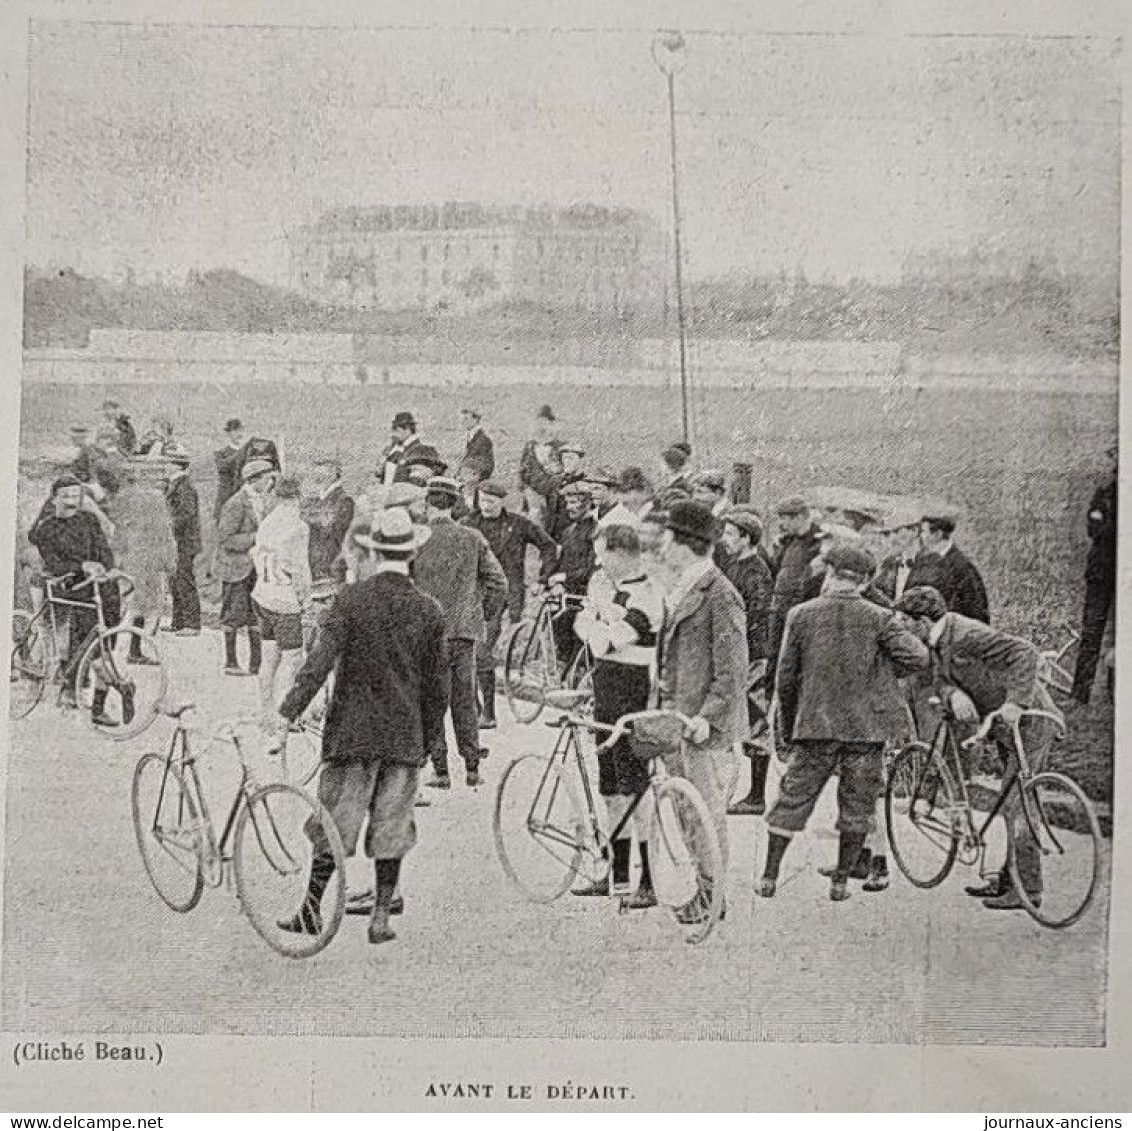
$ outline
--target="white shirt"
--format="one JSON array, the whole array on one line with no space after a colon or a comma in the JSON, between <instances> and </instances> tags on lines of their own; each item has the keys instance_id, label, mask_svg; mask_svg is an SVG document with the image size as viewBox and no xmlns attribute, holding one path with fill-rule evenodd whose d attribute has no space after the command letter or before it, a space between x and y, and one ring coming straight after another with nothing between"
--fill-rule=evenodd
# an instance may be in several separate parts
<instances>
[{"instance_id":1,"label":"white shirt","mask_svg":"<svg viewBox=\"0 0 1132 1131\"><path fill-rule=\"evenodd\" d=\"M269 611L284 614L299 614L312 585L309 564L309 526L301 519L297 501L284 499L261 522L251 554L256 569L257 579L252 595L255 601Z\"/></svg>"},{"instance_id":2,"label":"white shirt","mask_svg":"<svg viewBox=\"0 0 1132 1131\"><path fill-rule=\"evenodd\" d=\"M635 513L625 506L623 502L618 502L597 523L598 530L615 525L627 526L636 529L640 522L640 516Z\"/></svg>"}]
</instances>

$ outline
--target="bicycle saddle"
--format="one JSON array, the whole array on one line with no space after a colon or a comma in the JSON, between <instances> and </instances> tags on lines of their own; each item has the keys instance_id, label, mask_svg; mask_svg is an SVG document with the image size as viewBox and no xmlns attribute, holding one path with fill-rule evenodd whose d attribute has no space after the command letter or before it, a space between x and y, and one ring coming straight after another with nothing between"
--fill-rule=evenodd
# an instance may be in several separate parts
<instances>
[{"instance_id":1,"label":"bicycle saddle","mask_svg":"<svg viewBox=\"0 0 1132 1131\"><path fill-rule=\"evenodd\" d=\"M576 689L563 688L550 690L544 693L543 698L546 705L556 709L570 710L587 700L591 696L588 691Z\"/></svg>"},{"instance_id":2,"label":"bicycle saddle","mask_svg":"<svg viewBox=\"0 0 1132 1131\"><path fill-rule=\"evenodd\" d=\"M177 704L165 705L162 708L162 713L168 717L176 719L180 719L186 712L195 708L196 704L190 701L186 701Z\"/></svg>"}]
</instances>

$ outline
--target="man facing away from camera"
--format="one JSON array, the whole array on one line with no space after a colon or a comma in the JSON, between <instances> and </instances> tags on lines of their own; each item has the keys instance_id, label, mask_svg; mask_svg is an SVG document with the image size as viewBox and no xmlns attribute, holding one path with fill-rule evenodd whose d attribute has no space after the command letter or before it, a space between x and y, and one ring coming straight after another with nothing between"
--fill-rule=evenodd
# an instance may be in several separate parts
<instances>
[{"instance_id":1,"label":"man facing away from camera","mask_svg":"<svg viewBox=\"0 0 1132 1131\"><path fill-rule=\"evenodd\" d=\"M797 748L782 779L778 797L767 817L769 836L766 861L756 892L766 899L775 896L781 863L792 837L804 829L825 786L835 772L839 773L837 826L840 834L838 861L831 880L830 898L837 901L847 899L849 872L861 856L883 785L883 749L888 733L885 717L901 708L897 676L923 671L929 666L928 650L894 613L866 600L861 592L875 573L875 561L867 549L837 544L828 551L821 595L796 606L788 614L777 669L776 685L783 736Z\"/></svg>"},{"instance_id":2,"label":"man facing away from camera","mask_svg":"<svg viewBox=\"0 0 1132 1131\"><path fill-rule=\"evenodd\" d=\"M413 810L420 772L436 742L442 742L449 687L444 615L436 601L418 590L409 575L409 566L420 539L405 509L392 508L376 515L370 535L357 535L372 559L373 575L342 591L320 627L316 643L280 707L276 741L280 746L289 726L302 715L333 669L336 675L324 730L318 795L340 832L346 857L354 853L363 823L368 822L364 852L374 860L375 896L368 931L369 942L379 945L396 937L388 925L403 859L417 841ZM335 870L329 846L316 842L306 897L295 917L279 926L296 933L318 934L321 930L321 901Z\"/></svg>"}]
</instances>

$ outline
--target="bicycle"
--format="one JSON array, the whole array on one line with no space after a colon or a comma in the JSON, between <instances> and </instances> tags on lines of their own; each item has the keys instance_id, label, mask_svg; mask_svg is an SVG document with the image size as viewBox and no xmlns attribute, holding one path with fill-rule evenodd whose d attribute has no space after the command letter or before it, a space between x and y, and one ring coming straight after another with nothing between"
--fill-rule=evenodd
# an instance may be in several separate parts
<instances>
[{"instance_id":1,"label":"bicycle","mask_svg":"<svg viewBox=\"0 0 1132 1131\"><path fill-rule=\"evenodd\" d=\"M626 814L610 833L604 832L580 739L582 732L608 735L596 750L608 749L643 721L666 720L687 727L689 720L674 711L643 711L625 715L612 726L601 724L568 708L562 718L546 725L561 728L551 755L526 754L509 764L496 792L493 827L497 853L507 878L522 893L535 902L552 902L565 893L577 877L592 884L610 879L613 847L648 791L656 807L648 837L650 866L658 902L672 912L690 944L700 943L710 935L722 915L724 881L720 846L707 807L691 783L666 772L660 752L647 758L649 783L631 799ZM551 695L552 706L575 706L583 693L564 691ZM583 804L571 778L580 779Z\"/></svg>"},{"instance_id":2,"label":"bicycle","mask_svg":"<svg viewBox=\"0 0 1132 1131\"><path fill-rule=\"evenodd\" d=\"M548 694L560 690L583 690L592 694L592 657L587 647L581 646L563 674L561 667L554 630L556 622L568 612L580 609L586 601L584 597L551 589L544 594L532 619L520 621L516 626L507 645L504 663L504 687L509 706L515 719L521 723L532 723L538 718L547 702Z\"/></svg>"},{"instance_id":3,"label":"bicycle","mask_svg":"<svg viewBox=\"0 0 1132 1131\"><path fill-rule=\"evenodd\" d=\"M1038 677L1055 698L1067 699L1072 695L1074 684L1074 673L1068 663L1070 655L1081 640L1080 633L1070 626L1065 626L1066 639L1059 648L1041 651Z\"/></svg>"},{"instance_id":4,"label":"bicycle","mask_svg":"<svg viewBox=\"0 0 1132 1131\"><path fill-rule=\"evenodd\" d=\"M44 579L45 600L34 614L19 609L13 614L10 677L10 717L15 720L25 719L41 703L49 683L58 684L57 704L61 707L70 702L81 709L88 724L98 733L121 742L138 736L153 722L168 685L168 673L155 638L134 626L119 625L107 627L101 586L105 583L122 583L124 597L134 590L129 575L114 569L101 575L91 575L76 583L71 575ZM69 618L71 608L95 612L95 624L64 660L66 645L61 641L64 615ZM75 598L88 589L92 591L90 601ZM101 692L101 704L95 697Z\"/></svg>"},{"instance_id":5,"label":"bicycle","mask_svg":"<svg viewBox=\"0 0 1132 1131\"><path fill-rule=\"evenodd\" d=\"M344 915L346 887L342 841L332 818L319 802L298 787L279 781L260 786L253 777L239 735L239 727L259 720L242 720L220 728L215 736L234 749L241 767L240 783L218 842L183 717L196 706L186 703L161 709L176 724L167 753L145 753L135 767L131 796L133 824L144 868L158 896L173 912L186 913L198 905L206 884L215 888L233 878L240 907L259 936L276 952L286 957L308 958L324 949L335 936ZM314 837L328 849L335 867L319 906L308 906L307 885L314 849ZM294 932L283 926L298 910L318 929L312 933Z\"/></svg>"},{"instance_id":6,"label":"bicycle","mask_svg":"<svg viewBox=\"0 0 1132 1131\"><path fill-rule=\"evenodd\" d=\"M957 859L967 865L978 863L983 877L993 874L984 869L988 830L999 813L1003 813L1007 830L1007 866L1015 888L1027 912L1041 925L1060 930L1078 921L1090 907L1097 889L1100 869L1100 828L1092 803L1072 777L1053 771L1032 772L1018 724L1011 729L1016 754L985 818L978 824L971 788L960 755L953 713L934 698L931 704L942 713L931 745L919 741L908 744L894 758L887 782L884 803L888 840L898 867L911 883L923 889L935 887L947 877ZM1016 790L1026 835L1036 847L1042 875L1042 892L1029 892L1019 872L1017 831L1004 806ZM999 717L991 712L973 736L961 744L964 751L976 757ZM1059 716L1041 710L1026 710L1022 717L1045 718L1064 730Z\"/></svg>"}]
</instances>

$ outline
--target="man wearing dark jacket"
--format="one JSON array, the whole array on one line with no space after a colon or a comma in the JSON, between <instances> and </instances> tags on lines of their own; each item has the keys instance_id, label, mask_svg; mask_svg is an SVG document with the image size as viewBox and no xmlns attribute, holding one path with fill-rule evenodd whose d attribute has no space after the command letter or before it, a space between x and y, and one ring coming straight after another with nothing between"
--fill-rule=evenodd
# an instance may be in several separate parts
<instances>
[{"instance_id":1,"label":"man wearing dark jacket","mask_svg":"<svg viewBox=\"0 0 1132 1131\"><path fill-rule=\"evenodd\" d=\"M242 472L245 464L253 460L266 461L276 473L282 469L277 447L270 439L247 437L242 421L232 417L225 426L226 445L214 453L217 478L217 493L214 508L214 521L219 523L220 513L225 503L242 488Z\"/></svg>"},{"instance_id":2,"label":"man wearing dark jacket","mask_svg":"<svg viewBox=\"0 0 1132 1131\"><path fill-rule=\"evenodd\" d=\"M393 419L391 433L391 443L384 453L382 475L384 483L388 486L395 482L411 481L411 471L414 467L427 466L433 476L446 466L435 447L423 443L417 433L417 423L410 412L398 412Z\"/></svg>"},{"instance_id":3,"label":"man wearing dark jacket","mask_svg":"<svg viewBox=\"0 0 1132 1131\"><path fill-rule=\"evenodd\" d=\"M495 466L494 447L492 441L482 427L482 413L477 407L466 407L461 413L467 439L462 462L476 467L480 481L487 480L494 476Z\"/></svg>"},{"instance_id":4,"label":"man wearing dark jacket","mask_svg":"<svg viewBox=\"0 0 1132 1131\"><path fill-rule=\"evenodd\" d=\"M988 598L983 580L977 568L953 542L956 519L949 515L923 517L920 524L921 552L916 556L906 583L906 589L929 586L936 589L944 598L950 611L989 624L990 620Z\"/></svg>"},{"instance_id":5,"label":"man wearing dark jacket","mask_svg":"<svg viewBox=\"0 0 1132 1131\"><path fill-rule=\"evenodd\" d=\"M768 672L768 697L772 693L776 676L776 667L787 616L794 606L820 593L821 580L811 567L820 550L820 530L813 521L809 505L801 497L791 497L780 503L776 511L779 520L780 538L774 566L775 579L768 621L767 644Z\"/></svg>"},{"instance_id":6,"label":"man wearing dark jacket","mask_svg":"<svg viewBox=\"0 0 1132 1131\"><path fill-rule=\"evenodd\" d=\"M927 650L894 613L863 599L860 591L875 571L875 561L867 551L853 546L836 546L828 552L822 596L796 605L788 616L776 680L783 735L798 748L781 782L778 799L767 817L769 840L763 876L756 890L766 898L774 896L781 862L792 837L804 829L821 793L834 772L839 772L838 801L839 854L830 889L830 899L845 900L849 873L860 857L883 785L883 746L887 738L884 716L901 708L897 676L925 670L930 664Z\"/></svg>"},{"instance_id":7,"label":"man wearing dark jacket","mask_svg":"<svg viewBox=\"0 0 1132 1131\"><path fill-rule=\"evenodd\" d=\"M436 599L444 612L448 650L449 700L458 752L465 765L467 785L475 787L483 783L479 774L480 752L476 700L476 648L486 642L486 625L505 605L508 584L502 568L480 532L454 522L451 512L461 492L457 481L438 477L430 481L426 497L429 512L430 534L417 554L414 577L420 590ZM447 746L442 729L429 751L435 775L427 784L435 788L450 789Z\"/></svg>"},{"instance_id":8,"label":"man wearing dark jacket","mask_svg":"<svg viewBox=\"0 0 1132 1131\"><path fill-rule=\"evenodd\" d=\"M189 457L183 454L170 456L174 469L168 481L166 492L176 552L176 566L168 581L172 600L172 618L170 630L180 636L199 635L201 628L201 607L195 572L195 560L202 550L198 493L188 476Z\"/></svg>"},{"instance_id":9,"label":"man wearing dark jacket","mask_svg":"<svg viewBox=\"0 0 1132 1131\"><path fill-rule=\"evenodd\" d=\"M280 708L280 737L302 715L333 669L337 672L323 734L319 800L330 812L341 835L346 856L353 854L363 823L369 818L364 851L374 860L375 896L368 932L369 942L379 945L396 937L388 925L402 860L417 840L413 812L419 776L431 748L442 741L449 686L445 640L445 617L435 600L419 592L407 573L418 540L407 513L399 507L380 512L369 535L358 536L374 559L376 574L342 591L320 626L317 641ZM328 845L315 842L306 898L294 918L279 925L288 931L316 935L322 932L321 901L335 871Z\"/></svg>"},{"instance_id":10,"label":"man wearing dark jacket","mask_svg":"<svg viewBox=\"0 0 1132 1131\"><path fill-rule=\"evenodd\" d=\"M1117 535L1117 477L1114 469L1110 479L1096 490L1092 498L1087 516L1087 530L1091 543L1086 562L1085 575L1085 596L1080 639L1072 691L1072 699L1080 704L1087 704L1090 699L1103 639L1116 589ZM1114 446L1108 450L1108 455L1115 460L1118 449Z\"/></svg>"},{"instance_id":11,"label":"man wearing dark jacket","mask_svg":"<svg viewBox=\"0 0 1132 1131\"><path fill-rule=\"evenodd\" d=\"M336 461L325 459L315 462L309 479L312 495L302 501L302 514L310 529L308 553L312 582L342 581L346 573L342 557L345 540L354 519L355 503L342 486L340 465Z\"/></svg>"},{"instance_id":12,"label":"man wearing dark jacket","mask_svg":"<svg viewBox=\"0 0 1132 1131\"><path fill-rule=\"evenodd\" d=\"M770 571L758 550L763 532L762 522L753 511L737 508L728 513L724 522L721 540L727 555L727 564L723 569L724 574L736 589L744 603L750 673L748 679L748 710L752 736L759 730L765 730L766 718L753 694L755 669L763 667L767 650L767 629L774 582ZM751 782L748 794L727 811L735 815L760 815L765 812L765 784L771 754L748 737L742 740L743 751L751 762Z\"/></svg>"},{"instance_id":13,"label":"man wearing dark jacket","mask_svg":"<svg viewBox=\"0 0 1132 1131\"><path fill-rule=\"evenodd\" d=\"M540 579L544 585L555 570L559 547L540 526L525 516L511 512L505 507L507 489L501 482L489 480L479 488L480 511L470 514L464 523L482 534L502 567L508 586L507 610L510 621L514 626L522 619L525 593L525 565L528 546L536 547L541 559ZM494 650L501 634L503 608L488 620L484 645L477 649L477 673L481 702L480 728L489 729L495 727L495 669Z\"/></svg>"},{"instance_id":14,"label":"man wearing dark jacket","mask_svg":"<svg viewBox=\"0 0 1132 1131\"><path fill-rule=\"evenodd\" d=\"M597 521L592 510L592 498L585 483L578 482L566 486L563 491L568 521L559 541L558 559L550 583L561 587L563 593L572 596L584 596L587 592L590 580L596 569L594 538L597 528ZM575 609L569 607L553 621L557 658L560 666L564 671L574 659L582 644L574 632Z\"/></svg>"}]
</instances>

